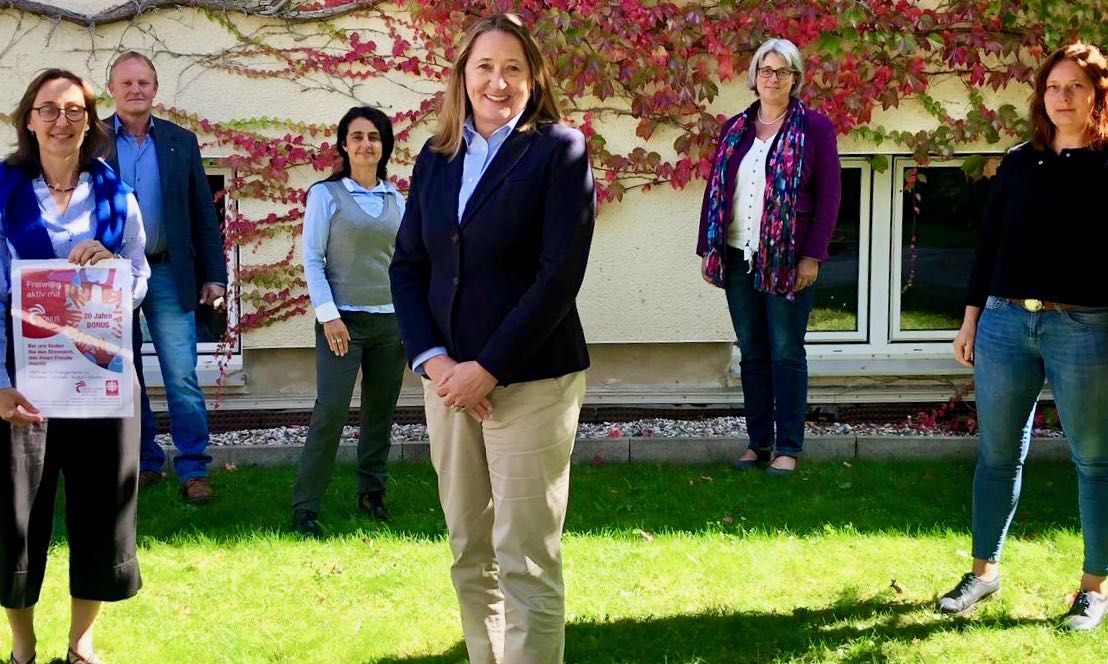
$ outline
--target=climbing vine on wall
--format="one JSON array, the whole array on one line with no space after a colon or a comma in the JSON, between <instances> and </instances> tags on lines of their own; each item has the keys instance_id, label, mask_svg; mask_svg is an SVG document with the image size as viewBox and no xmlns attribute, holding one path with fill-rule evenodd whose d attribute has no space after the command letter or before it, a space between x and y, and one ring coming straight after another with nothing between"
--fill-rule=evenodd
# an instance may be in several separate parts
<instances>
[{"instance_id":1,"label":"climbing vine on wall","mask_svg":"<svg viewBox=\"0 0 1108 664\"><path fill-rule=\"evenodd\" d=\"M668 186L681 189L706 176L722 116L711 106L723 84L742 84L751 55L765 39L780 35L798 44L806 56L805 99L832 119L840 133L911 152L919 163L951 156L960 146L981 141L1009 144L1028 133L1023 107L987 104L988 91L1014 86L1029 87L1036 64L1048 50L1077 38L1103 45L1108 39L1108 4L1100 0L942 0L926 3L897 0L719 0L699 3L652 0L401 0L388 4L374 0L135 0L98 14L83 14L28 0L8 0L11 10L90 26L137 20L154 11L201 11L212 24L233 38L233 47L197 57L196 65L246 78L290 80L305 90L322 90L358 100L358 84L375 78L416 91L419 101L392 116L397 129L396 163L410 163L420 146L409 143L414 131L429 124L458 39L473 18L494 11L516 11L532 28L553 64L568 116L589 138L601 202L619 201L629 190ZM227 245L247 246L299 233L305 190L289 181L290 169L307 167L327 172L334 160L330 126L303 123L269 115L215 122L176 107L159 111L231 150L232 176L224 193L238 201L264 200L274 212L257 219L234 211L227 223ZM286 259L242 268L237 276L246 312L239 318L240 331L305 313L307 304L301 270L290 245ZM918 103L933 121L929 128L909 132L874 120L875 112ZM936 84L951 80L964 87L969 106L953 112L933 94ZM632 123L639 144L628 151L610 146L606 133L623 123Z\"/></svg>"}]
</instances>

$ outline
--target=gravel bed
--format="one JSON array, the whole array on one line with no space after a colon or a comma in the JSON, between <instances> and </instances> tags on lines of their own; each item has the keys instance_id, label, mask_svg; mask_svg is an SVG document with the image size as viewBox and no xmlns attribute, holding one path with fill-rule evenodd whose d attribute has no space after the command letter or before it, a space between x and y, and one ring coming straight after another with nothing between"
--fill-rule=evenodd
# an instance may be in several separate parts
<instances>
[{"instance_id":1,"label":"gravel bed","mask_svg":"<svg viewBox=\"0 0 1108 664\"><path fill-rule=\"evenodd\" d=\"M581 423L578 433L578 439L617 438L690 438L739 437L747 435L745 417L719 417L700 420L678 420L657 418L620 422ZM895 436L914 437L937 436L968 436L941 430L922 430L911 427L907 423L877 424L814 423L806 423L807 436ZM307 433L307 426L290 426L265 429L251 429L211 434L211 444L217 446L252 445L278 445L303 444ZM427 440L426 426L422 424L393 425L392 436L393 442L408 442ZM358 427L346 426L340 440L345 443L355 443L358 438ZM1034 429L1033 436L1058 438L1064 436L1063 431L1052 429ZM156 441L164 447L172 445L169 434L159 434Z\"/></svg>"}]
</instances>

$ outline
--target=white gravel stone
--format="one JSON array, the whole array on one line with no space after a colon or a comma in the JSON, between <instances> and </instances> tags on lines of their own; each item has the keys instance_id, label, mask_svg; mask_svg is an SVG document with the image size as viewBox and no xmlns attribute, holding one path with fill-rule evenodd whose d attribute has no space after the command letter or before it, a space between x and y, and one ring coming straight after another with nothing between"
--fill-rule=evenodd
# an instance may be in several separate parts
<instances>
[{"instance_id":1,"label":"white gravel stone","mask_svg":"<svg viewBox=\"0 0 1108 664\"><path fill-rule=\"evenodd\" d=\"M578 439L629 438L687 438L746 437L746 422L744 417L718 417L696 420L680 420L657 418L620 422L580 423ZM897 436L912 437L935 436L968 436L939 429L917 429L906 423L881 424L867 423L810 423L806 423L806 436ZM256 445L303 445L307 432L307 426L288 426L265 429L252 429L211 433L211 444L215 446ZM393 443L427 440L426 426L421 424L393 425L392 430ZM341 443L356 443L358 439L358 427L348 426L343 429ZM1064 436L1063 431L1052 429L1037 429L1032 433L1036 437L1060 438ZM159 434L156 441L165 448L172 445L169 434Z\"/></svg>"}]
</instances>

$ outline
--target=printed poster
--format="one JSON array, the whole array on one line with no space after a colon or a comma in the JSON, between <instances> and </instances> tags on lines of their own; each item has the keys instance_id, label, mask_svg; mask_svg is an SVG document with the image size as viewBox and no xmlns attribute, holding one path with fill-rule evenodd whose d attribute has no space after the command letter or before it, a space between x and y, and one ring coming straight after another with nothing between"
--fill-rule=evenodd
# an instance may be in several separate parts
<instances>
[{"instance_id":1,"label":"printed poster","mask_svg":"<svg viewBox=\"0 0 1108 664\"><path fill-rule=\"evenodd\" d=\"M94 266L79 267L63 259L47 260L13 260L12 265L12 309L17 389L46 417L81 418L132 417L134 412L132 348L132 278L130 261L117 259L100 261Z\"/></svg>"}]
</instances>

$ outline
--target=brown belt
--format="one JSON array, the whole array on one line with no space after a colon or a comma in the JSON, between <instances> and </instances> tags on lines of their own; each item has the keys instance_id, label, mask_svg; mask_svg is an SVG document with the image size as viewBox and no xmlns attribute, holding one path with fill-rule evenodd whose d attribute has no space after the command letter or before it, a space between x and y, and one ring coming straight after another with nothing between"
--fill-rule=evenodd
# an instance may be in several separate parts
<instances>
[{"instance_id":1,"label":"brown belt","mask_svg":"<svg viewBox=\"0 0 1108 664\"><path fill-rule=\"evenodd\" d=\"M1079 310L1088 309L1089 307L1046 301L1030 298L1026 299L1012 298L1000 298L1010 303L1020 307L1029 312L1035 313L1048 310L1060 311Z\"/></svg>"}]
</instances>

